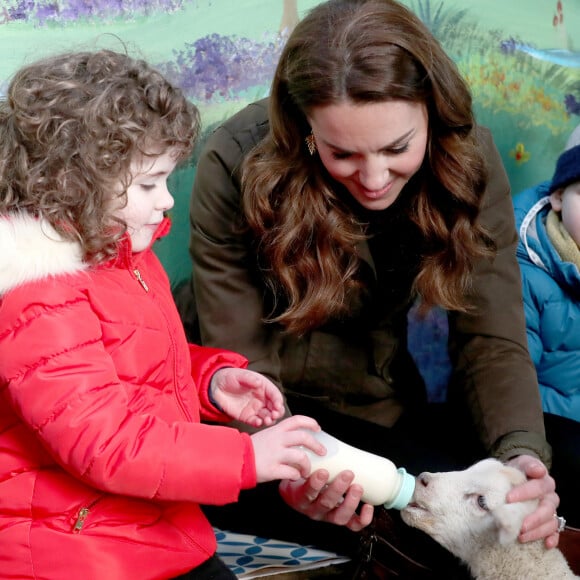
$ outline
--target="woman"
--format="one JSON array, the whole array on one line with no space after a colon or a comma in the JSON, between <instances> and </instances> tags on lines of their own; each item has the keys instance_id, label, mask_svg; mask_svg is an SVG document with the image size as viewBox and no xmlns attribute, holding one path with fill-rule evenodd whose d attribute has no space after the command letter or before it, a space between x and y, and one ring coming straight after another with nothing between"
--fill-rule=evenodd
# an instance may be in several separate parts
<instances>
[{"instance_id":1,"label":"woman","mask_svg":"<svg viewBox=\"0 0 580 580\"><path fill-rule=\"evenodd\" d=\"M284 390L290 411L313 415L328 432L352 444L386 456L411 471L460 468L487 454L521 467L530 480L511 494L511 500L540 496L539 509L524 522L521 540L545 537L548 547L558 544L556 512L559 500L547 471L552 453L545 437L536 377L527 351L518 267L515 259L516 237L508 180L488 131L475 126L470 93L452 61L417 17L392 0L330 0L315 7L293 30L279 61L268 102L254 103L223 124L210 138L199 161L191 203L193 284L202 343L239 351L249 358L251 368L269 377ZM425 386L407 350L406 316L417 299L424 311L438 304L449 312L450 353L455 369L446 406L427 405ZM344 524L356 530L365 525L368 512L357 515L349 475L327 487L324 473L316 473L299 488L283 482L281 490L288 504L314 518ZM287 520L279 531L288 535Z\"/></svg>"}]
</instances>

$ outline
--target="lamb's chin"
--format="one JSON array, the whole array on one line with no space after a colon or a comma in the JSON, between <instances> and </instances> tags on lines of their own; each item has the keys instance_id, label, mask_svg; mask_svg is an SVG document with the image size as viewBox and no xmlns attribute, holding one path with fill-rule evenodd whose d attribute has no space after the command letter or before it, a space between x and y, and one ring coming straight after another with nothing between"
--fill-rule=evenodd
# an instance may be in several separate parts
<instances>
[{"instance_id":1,"label":"lamb's chin","mask_svg":"<svg viewBox=\"0 0 580 580\"><path fill-rule=\"evenodd\" d=\"M401 518L407 525L415 527L421 527L421 520L429 514L428 510L424 507L414 502L410 502L401 512Z\"/></svg>"}]
</instances>

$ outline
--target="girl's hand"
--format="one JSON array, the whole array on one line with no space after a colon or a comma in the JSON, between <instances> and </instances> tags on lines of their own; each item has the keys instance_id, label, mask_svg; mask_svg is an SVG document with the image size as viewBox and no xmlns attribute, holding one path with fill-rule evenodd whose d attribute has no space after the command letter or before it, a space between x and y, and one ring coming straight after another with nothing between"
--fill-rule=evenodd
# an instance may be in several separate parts
<instances>
[{"instance_id":1,"label":"girl's hand","mask_svg":"<svg viewBox=\"0 0 580 580\"><path fill-rule=\"evenodd\" d=\"M519 537L519 541L524 542L532 541L543 538L546 548L555 548L559 542L558 523L555 517L560 501L559 497L555 491L555 481L549 474L547 469L539 459L528 455L521 455L509 461L508 464L518 468L526 474L528 481L512 489L507 496L507 502L516 502L534 499L540 499L537 510L525 518L522 527Z\"/></svg>"},{"instance_id":2,"label":"girl's hand","mask_svg":"<svg viewBox=\"0 0 580 580\"><path fill-rule=\"evenodd\" d=\"M254 450L257 478L258 483L280 479L289 479L294 480L307 476L311 468L309 458L304 448L309 449L317 454L324 455L326 451L325 447L315 439L311 432L320 430L318 423L310 417L296 415L282 421L275 425L251 435Z\"/></svg>"},{"instance_id":3,"label":"girl's hand","mask_svg":"<svg viewBox=\"0 0 580 580\"><path fill-rule=\"evenodd\" d=\"M211 379L210 391L213 398L225 413L231 417L254 427L268 426L273 424L284 415L285 410L281 392L273 383L261 374L247 369L233 368L228 367L217 370Z\"/></svg>"},{"instance_id":4,"label":"girl's hand","mask_svg":"<svg viewBox=\"0 0 580 580\"><path fill-rule=\"evenodd\" d=\"M327 470L321 469L311 474L307 480L293 481L285 480L280 483L279 489L281 495L288 505L297 511L315 520L327 522L345 526L356 533L371 523L374 511L373 505L363 504L359 513L356 512L364 489L358 484L351 485L354 479L354 473L347 470L339 473L332 482L328 484L329 474Z\"/></svg>"}]
</instances>

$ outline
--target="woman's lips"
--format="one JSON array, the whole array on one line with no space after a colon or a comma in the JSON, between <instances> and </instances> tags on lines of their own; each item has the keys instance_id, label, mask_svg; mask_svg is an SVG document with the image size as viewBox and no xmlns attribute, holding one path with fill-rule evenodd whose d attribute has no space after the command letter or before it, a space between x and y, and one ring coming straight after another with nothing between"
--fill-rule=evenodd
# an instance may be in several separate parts
<instances>
[{"instance_id":1,"label":"woman's lips","mask_svg":"<svg viewBox=\"0 0 580 580\"><path fill-rule=\"evenodd\" d=\"M370 199L377 199L382 197L386 195L390 190L394 182L391 182L384 187L378 190L369 190L360 185L359 184L359 189L362 195Z\"/></svg>"}]
</instances>

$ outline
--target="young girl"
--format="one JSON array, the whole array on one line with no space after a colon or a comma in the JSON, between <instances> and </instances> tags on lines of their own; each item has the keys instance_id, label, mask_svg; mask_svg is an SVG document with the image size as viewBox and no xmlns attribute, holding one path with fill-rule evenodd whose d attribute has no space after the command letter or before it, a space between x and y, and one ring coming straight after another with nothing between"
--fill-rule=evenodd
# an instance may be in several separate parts
<instances>
[{"instance_id":1,"label":"young girl","mask_svg":"<svg viewBox=\"0 0 580 580\"><path fill-rule=\"evenodd\" d=\"M306 474L310 463L300 444L320 453L322 448L305 429L318 430L316 421L299 415L250 436L228 427L201 424L199 420L226 421L233 418L255 426L271 426L284 412L279 389L261 375L245 369L246 359L231 352L187 345L165 273L150 246L170 228L164 213L174 205L166 180L178 162L189 155L198 130L198 113L182 94L145 63L110 51L65 54L25 67L16 74L0 107L0 491L0 567L3 577L64 579L235 578L215 555L216 540L199 504L223 504L236 501L241 490L275 479L296 479Z\"/></svg>"}]
</instances>

